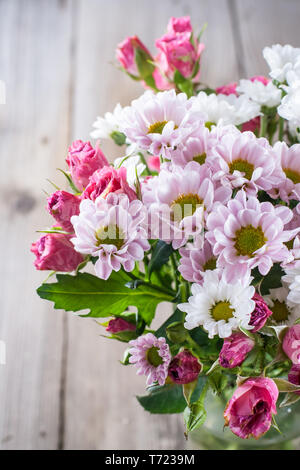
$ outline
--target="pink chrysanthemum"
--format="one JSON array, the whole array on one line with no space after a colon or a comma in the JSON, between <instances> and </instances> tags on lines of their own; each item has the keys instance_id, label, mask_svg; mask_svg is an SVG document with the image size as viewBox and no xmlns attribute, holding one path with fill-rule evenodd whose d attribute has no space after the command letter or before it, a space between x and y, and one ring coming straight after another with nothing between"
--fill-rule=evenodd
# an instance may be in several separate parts
<instances>
[{"instance_id":1,"label":"pink chrysanthemum","mask_svg":"<svg viewBox=\"0 0 300 470\"><path fill-rule=\"evenodd\" d=\"M169 149L172 149L185 139L197 128L204 124L203 118L201 113L189 110L191 106L188 101L186 93L176 94L174 90L169 90L155 94L150 91L146 91L142 96L132 102L131 106L124 108L122 116L122 130L131 142L136 143L140 148L148 150L152 155L161 155L166 156Z\"/></svg>"},{"instance_id":2,"label":"pink chrysanthemum","mask_svg":"<svg viewBox=\"0 0 300 470\"><path fill-rule=\"evenodd\" d=\"M76 237L72 239L75 249L81 253L86 254L90 254L98 258L95 264L95 270L98 277L107 280L112 271L119 271L122 265L127 273L134 269L135 261L141 261L144 257L144 252L149 249L149 244L147 240L146 221L147 214L143 204L137 200L130 202L126 195L119 195L111 194L105 199L100 197L93 201L87 199L82 201L80 205L80 212L79 216L73 216L71 220L74 227Z\"/></svg>"},{"instance_id":3,"label":"pink chrysanthemum","mask_svg":"<svg viewBox=\"0 0 300 470\"><path fill-rule=\"evenodd\" d=\"M271 147L265 139L256 139L253 133L247 132L237 134L228 133L222 137L221 141L215 148L215 154L217 158L214 159L215 164L213 169L214 173L214 178L221 181L225 185L229 185L233 188L239 188L243 187L247 193L255 194L259 190L268 190L279 184L281 180L281 173Z\"/></svg>"},{"instance_id":4,"label":"pink chrysanthemum","mask_svg":"<svg viewBox=\"0 0 300 470\"><path fill-rule=\"evenodd\" d=\"M204 219L212 208L215 201L228 201L231 195L231 191L224 187L215 188L211 180L210 170L205 166L200 166L195 162L190 162L183 168L172 166L168 164L163 166L158 176L149 181L142 187L143 197L143 201L151 215L151 220L152 238L159 238L167 242L172 242L173 248L176 249L182 246L187 242L189 238L200 235L203 229Z\"/></svg>"},{"instance_id":5,"label":"pink chrysanthemum","mask_svg":"<svg viewBox=\"0 0 300 470\"><path fill-rule=\"evenodd\" d=\"M214 270L216 267L216 258L213 254L212 247L208 241L204 241L203 247L197 245L199 244L195 240L194 244L190 243L183 247L179 251L181 256L180 263L178 270L186 281L202 284L203 280L203 273L208 270Z\"/></svg>"},{"instance_id":6,"label":"pink chrysanthemum","mask_svg":"<svg viewBox=\"0 0 300 470\"><path fill-rule=\"evenodd\" d=\"M284 230L284 225L289 222L292 216L292 211L286 207L282 206L275 207L269 202L260 203L256 197L251 196L247 198L245 192L241 190L234 199L230 200L226 206L222 204L216 204L212 213L208 216L207 221L208 232L206 236L213 247L213 254L218 257L217 265L225 268L227 277L230 280L243 278L249 271L257 266L262 275L267 275L274 262L280 262L288 260L290 256L289 251L284 243L294 237L300 228L290 231Z\"/></svg>"},{"instance_id":7,"label":"pink chrysanthemum","mask_svg":"<svg viewBox=\"0 0 300 470\"><path fill-rule=\"evenodd\" d=\"M131 347L129 351L131 355L129 362L136 365L138 368L137 375L147 375L147 385L157 382L161 385L163 385L168 375L168 368L171 360L171 356L168 344L166 342L165 338L162 337L158 338L151 333L139 337L135 340L130 341L129 343Z\"/></svg>"},{"instance_id":8,"label":"pink chrysanthemum","mask_svg":"<svg viewBox=\"0 0 300 470\"><path fill-rule=\"evenodd\" d=\"M274 197L279 197L287 202L291 199L300 199L300 144L295 144L289 148L285 142L277 142L274 146L274 152L277 157L279 166L282 170L280 188L273 190L271 195Z\"/></svg>"}]
</instances>

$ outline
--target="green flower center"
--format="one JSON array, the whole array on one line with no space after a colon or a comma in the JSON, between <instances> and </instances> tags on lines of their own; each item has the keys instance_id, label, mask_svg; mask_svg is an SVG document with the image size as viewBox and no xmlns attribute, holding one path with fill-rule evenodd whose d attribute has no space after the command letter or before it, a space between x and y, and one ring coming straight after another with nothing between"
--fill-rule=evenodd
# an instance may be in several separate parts
<instances>
[{"instance_id":1,"label":"green flower center","mask_svg":"<svg viewBox=\"0 0 300 470\"><path fill-rule=\"evenodd\" d=\"M112 245L116 246L118 250L124 245L125 234L122 229L120 229L117 225L111 224L107 226L98 228L95 233L96 242L96 246L105 245Z\"/></svg>"},{"instance_id":2,"label":"green flower center","mask_svg":"<svg viewBox=\"0 0 300 470\"><path fill-rule=\"evenodd\" d=\"M294 170L293 170L286 168L287 169L283 169L283 170L287 177L288 178L295 184L296 184L300 183L300 173Z\"/></svg>"},{"instance_id":3,"label":"green flower center","mask_svg":"<svg viewBox=\"0 0 300 470\"><path fill-rule=\"evenodd\" d=\"M216 269L216 258L213 257L211 258L204 264L203 269L205 271L209 270L213 270Z\"/></svg>"},{"instance_id":4,"label":"green flower center","mask_svg":"<svg viewBox=\"0 0 300 470\"><path fill-rule=\"evenodd\" d=\"M234 309L233 309L228 301L218 301L210 310L211 316L213 317L215 321L225 320L226 321L227 321L234 316L233 315Z\"/></svg>"},{"instance_id":5,"label":"green flower center","mask_svg":"<svg viewBox=\"0 0 300 470\"><path fill-rule=\"evenodd\" d=\"M287 320L290 314L290 311L289 311L285 302L281 302L275 299L273 307L271 309L273 313L271 317L271 319L276 320L274 321L279 322Z\"/></svg>"},{"instance_id":6,"label":"green flower center","mask_svg":"<svg viewBox=\"0 0 300 470\"><path fill-rule=\"evenodd\" d=\"M152 346L152 347L147 350L146 355L146 359L149 363L155 367L159 366L159 365L163 364L163 360L161 356L159 355L158 351L159 351L157 347Z\"/></svg>"},{"instance_id":7,"label":"green flower center","mask_svg":"<svg viewBox=\"0 0 300 470\"><path fill-rule=\"evenodd\" d=\"M205 152L204 152L201 154L196 155L193 157L193 161L195 161L201 165L205 163L206 157L207 156Z\"/></svg>"},{"instance_id":8,"label":"green flower center","mask_svg":"<svg viewBox=\"0 0 300 470\"><path fill-rule=\"evenodd\" d=\"M247 225L249 226L243 227L236 231L235 236L235 242L234 246L238 255L253 257L253 253L264 245L266 241L267 241L260 226L256 228L251 225Z\"/></svg>"},{"instance_id":9,"label":"green flower center","mask_svg":"<svg viewBox=\"0 0 300 470\"><path fill-rule=\"evenodd\" d=\"M246 161L241 159L238 159L233 161L229 164L229 168L231 175L236 170L244 173L247 180L251 180L252 175L254 170L254 165Z\"/></svg>"},{"instance_id":10,"label":"green flower center","mask_svg":"<svg viewBox=\"0 0 300 470\"><path fill-rule=\"evenodd\" d=\"M153 133L162 134L162 132L164 128L168 121L159 121L149 126L148 130L148 134Z\"/></svg>"},{"instance_id":11,"label":"green flower center","mask_svg":"<svg viewBox=\"0 0 300 470\"><path fill-rule=\"evenodd\" d=\"M205 124L205 127L209 129L210 131L212 127L214 125L216 125L216 123L211 121L207 121Z\"/></svg>"},{"instance_id":12,"label":"green flower center","mask_svg":"<svg viewBox=\"0 0 300 470\"><path fill-rule=\"evenodd\" d=\"M172 220L176 222L180 222L184 217L192 216L198 207L203 204L203 200L196 194L189 193L191 194L182 194L172 202L170 206L172 210Z\"/></svg>"}]
</instances>

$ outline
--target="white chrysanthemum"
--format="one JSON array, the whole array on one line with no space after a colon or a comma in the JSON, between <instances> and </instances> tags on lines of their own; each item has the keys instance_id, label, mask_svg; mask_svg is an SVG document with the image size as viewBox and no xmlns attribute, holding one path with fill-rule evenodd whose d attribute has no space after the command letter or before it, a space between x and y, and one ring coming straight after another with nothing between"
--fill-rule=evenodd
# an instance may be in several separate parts
<instances>
[{"instance_id":1,"label":"white chrysanthemum","mask_svg":"<svg viewBox=\"0 0 300 470\"><path fill-rule=\"evenodd\" d=\"M285 325L289 326L293 325L296 320L300 317L300 305L295 304L287 300L288 295L290 291L285 287L281 287L276 289L270 289L269 295L264 296L264 299L271 310L273 312L269 319L270 322L277 325Z\"/></svg>"},{"instance_id":2,"label":"white chrysanthemum","mask_svg":"<svg viewBox=\"0 0 300 470\"><path fill-rule=\"evenodd\" d=\"M294 80L289 87L284 87L288 95L284 96L280 105L278 108L278 114L285 119L289 121L289 127L295 135L299 135L298 129L300 126L300 80Z\"/></svg>"},{"instance_id":3,"label":"white chrysanthemum","mask_svg":"<svg viewBox=\"0 0 300 470\"><path fill-rule=\"evenodd\" d=\"M111 135L115 132L120 132L119 125L122 113L122 106L118 103L115 107L113 113L109 112L105 113L104 117L100 117L98 116L96 120L93 124L94 129L90 134L92 138L97 139L106 139L111 138Z\"/></svg>"},{"instance_id":4,"label":"white chrysanthemum","mask_svg":"<svg viewBox=\"0 0 300 470\"><path fill-rule=\"evenodd\" d=\"M274 79L282 83L286 80L287 73L295 67L297 63L300 59L300 48L295 48L290 45L283 45L277 44L270 47L265 47L263 50L263 55L270 68L270 76Z\"/></svg>"},{"instance_id":5,"label":"white chrysanthemum","mask_svg":"<svg viewBox=\"0 0 300 470\"><path fill-rule=\"evenodd\" d=\"M233 94L229 95L217 94L219 95L213 94L208 95L204 92L200 92L196 97L192 97L190 101L192 104L192 109L196 110L204 114L206 125L210 127L217 124L226 125L240 125L260 115L260 106L243 95L238 97Z\"/></svg>"},{"instance_id":6,"label":"white chrysanthemum","mask_svg":"<svg viewBox=\"0 0 300 470\"><path fill-rule=\"evenodd\" d=\"M147 91L137 99L132 101L131 105L123 109L120 129L127 137L131 142L136 143L139 148L146 149L153 155L161 155L166 156L168 149L172 149L185 140L194 131L204 123L203 117L200 113L190 109L191 107L189 101L185 93L176 94L174 90L156 93Z\"/></svg>"},{"instance_id":7,"label":"white chrysanthemum","mask_svg":"<svg viewBox=\"0 0 300 470\"><path fill-rule=\"evenodd\" d=\"M266 85L258 80L251 80L241 79L239 85L237 88L237 92L246 96L253 101L257 103L262 106L274 107L280 104L281 100L282 91L275 86L271 81Z\"/></svg>"},{"instance_id":8,"label":"white chrysanthemum","mask_svg":"<svg viewBox=\"0 0 300 470\"><path fill-rule=\"evenodd\" d=\"M289 291L287 298L288 301L293 303L296 304L300 304L300 266L298 267L294 267L291 269L287 269L286 267L285 271L286 275L282 277L282 281L288 285Z\"/></svg>"},{"instance_id":9,"label":"white chrysanthemum","mask_svg":"<svg viewBox=\"0 0 300 470\"><path fill-rule=\"evenodd\" d=\"M137 181L137 177L139 178L142 174L146 167L145 164L142 163L139 155L131 155L133 156L122 157L115 159L113 164L115 168L120 168L121 166L126 168L126 173L127 181L130 187L135 190L136 189L135 184Z\"/></svg>"},{"instance_id":10,"label":"white chrysanthemum","mask_svg":"<svg viewBox=\"0 0 300 470\"><path fill-rule=\"evenodd\" d=\"M222 338L228 337L240 326L246 329L253 329L249 324L251 318L251 314L255 307L255 303L252 299L255 292L255 288L249 285L251 278L249 277L242 282L240 280L231 284L226 281L224 274L218 270L208 271L203 273L203 285L195 284L192 285L192 296L188 299L188 303L179 304L178 308L182 311L187 313L185 320L185 328L192 329L198 326L202 326L209 334L209 339L217 335Z\"/></svg>"}]
</instances>

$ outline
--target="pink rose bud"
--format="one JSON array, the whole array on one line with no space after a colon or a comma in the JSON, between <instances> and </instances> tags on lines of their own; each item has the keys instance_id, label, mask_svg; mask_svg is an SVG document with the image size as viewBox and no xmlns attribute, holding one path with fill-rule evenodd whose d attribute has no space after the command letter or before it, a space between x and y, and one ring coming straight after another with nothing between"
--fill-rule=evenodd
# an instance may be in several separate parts
<instances>
[{"instance_id":1,"label":"pink rose bud","mask_svg":"<svg viewBox=\"0 0 300 470\"><path fill-rule=\"evenodd\" d=\"M288 329L288 330L284 337L282 346L283 350L288 357L293 363L293 364L298 365L300 364L300 324L296 324Z\"/></svg>"},{"instance_id":2,"label":"pink rose bud","mask_svg":"<svg viewBox=\"0 0 300 470\"><path fill-rule=\"evenodd\" d=\"M159 68L155 68L154 73L153 71L153 76L155 83L156 88L161 91L164 91L169 90L175 88L175 85L164 76L161 72ZM159 53L155 60L156 63L159 63L160 59L160 55Z\"/></svg>"},{"instance_id":3,"label":"pink rose bud","mask_svg":"<svg viewBox=\"0 0 300 470\"><path fill-rule=\"evenodd\" d=\"M276 403L278 396L278 390L274 381L268 378L258 377L247 379L244 383L237 388L232 397L228 403L224 412L225 426L229 426L232 432L242 439L253 437L257 439L268 431L272 423L272 414L276 414Z\"/></svg>"},{"instance_id":4,"label":"pink rose bud","mask_svg":"<svg viewBox=\"0 0 300 470\"><path fill-rule=\"evenodd\" d=\"M251 318L249 324L250 325L254 327L251 331L253 333L261 329L265 324L268 318L268 317L272 315L272 312L268 307L266 303L262 297L259 294L255 293L253 297L253 299L255 302L255 308L253 312L251 314Z\"/></svg>"},{"instance_id":5,"label":"pink rose bud","mask_svg":"<svg viewBox=\"0 0 300 470\"><path fill-rule=\"evenodd\" d=\"M216 89L216 93L218 94L222 94L228 96L232 94L233 94L236 96L238 95L236 90L237 86L237 82L232 82L228 84L220 87L217 87Z\"/></svg>"},{"instance_id":6,"label":"pink rose bud","mask_svg":"<svg viewBox=\"0 0 300 470\"><path fill-rule=\"evenodd\" d=\"M94 201L98 197L106 198L110 193L116 193L118 194L123 193L127 195L130 201L137 199L136 193L132 190L128 184L126 177L126 168L122 167L118 169L114 169L113 167L108 166L96 171L91 177L89 183L86 188L83 194L83 199L90 199Z\"/></svg>"},{"instance_id":7,"label":"pink rose bud","mask_svg":"<svg viewBox=\"0 0 300 470\"><path fill-rule=\"evenodd\" d=\"M242 132L250 131L254 133L256 131L260 129L260 116L258 116L242 124Z\"/></svg>"},{"instance_id":8,"label":"pink rose bud","mask_svg":"<svg viewBox=\"0 0 300 470\"><path fill-rule=\"evenodd\" d=\"M145 67L145 70L150 70L148 60L153 61L151 54L137 36L128 37L117 46L116 57L126 72L135 77L139 78L143 78L143 73L140 66ZM140 65L137 64L136 59L136 55L139 51L143 63Z\"/></svg>"},{"instance_id":9,"label":"pink rose bud","mask_svg":"<svg viewBox=\"0 0 300 470\"><path fill-rule=\"evenodd\" d=\"M267 85L268 84L270 80L267 77L259 75L258 76L254 76L250 78L250 82L251 81L253 82L258 81L264 84L265 85Z\"/></svg>"},{"instance_id":10,"label":"pink rose bud","mask_svg":"<svg viewBox=\"0 0 300 470\"><path fill-rule=\"evenodd\" d=\"M105 166L109 165L109 163L97 144L95 149L89 142L84 142L76 139L68 149L68 155L66 161L70 170L71 176L76 187L81 191L86 187L89 182L89 177L97 170Z\"/></svg>"},{"instance_id":11,"label":"pink rose bud","mask_svg":"<svg viewBox=\"0 0 300 470\"><path fill-rule=\"evenodd\" d=\"M223 346L220 352L219 357L219 362L222 367L227 368L233 368L238 366L242 364L246 357L249 352L254 348L255 342L244 334L239 332L235 332L229 337L224 340Z\"/></svg>"},{"instance_id":12,"label":"pink rose bud","mask_svg":"<svg viewBox=\"0 0 300 470\"><path fill-rule=\"evenodd\" d=\"M183 16L185 17L174 18L176 17L171 17L168 24L167 28L167 32L170 33L192 32L192 27L189 16Z\"/></svg>"},{"instance_id":13,"label":"pink rose bud","mask_svg":"<svg viewBox=\"0 0 300 470\"><path fill-rule=\"evenodd\" d=\"M197 358L188 351L184 350L176 355L171 361L168 373L173 382L177 384L186 384L192 382L197 379L198 376L201 371L202 367Z\"/></svg>"},{"instance_id":14,"label":"pink rose bud","mask_svg":"<svg viewBox=\"0 0 300 470\"><path fill-rule=\"evenodd\" d=\"M135 331L137 327L133 324L121 318L115 318L110 320L108 325L106 329L106 331L111 333L113 334L126 331Z\"/></svg>"},{"instance_id":15,"label":"pink rose bud","mask_svg":"<svg viewBox=\"0 0 300 470\"><path fill-rule=\"evenodd\" d=\"M73 226L70 221L70 218L74 215L79 215L79 207L81 200L79 197L65 191L55 191L47 200L47 208L49 212L54 218L57 222L60 227L69 232L73 232Z\"/></svg>"},{"instance_id":16,"label":"pink rose bud","mask_svg":"<svg viewBox=\"0 0 300 470\"><path fill-rule=\"evenodd\" d=\"M159 172L160 170L160 158L161 157L152 155L152 156L149 157L147 162L148 166L151 171L155 171Z\"/></svg>"},{"instance_id":17,"label":"pink rose bud","mask_svg":"<svg viewBox=\"0 0 300 470\"><path fill-rule=\"evenodd\" d=\"M292 384L300 386L300 364L296 365L293 365L289 372L288 377L289 382L293 383ZM300 391L294 393L300 395Z\"/></svg>"},{"instance_id":18,"label":"pink rose bud","mask_svg":"<svg viewBox=\"0 0 300 470\"><path fill-rule=\"evenodd\" d=\"M31 251L37 256L34 264L37 270L48 270L66 272L70 272L76 269L80 263L82 263L84 259L82 255L75 251L74 247L70 239L73 235L68 235L56 233L51 233L42 236L38 241L32 244Z\"/></svg>"}]
</instances>

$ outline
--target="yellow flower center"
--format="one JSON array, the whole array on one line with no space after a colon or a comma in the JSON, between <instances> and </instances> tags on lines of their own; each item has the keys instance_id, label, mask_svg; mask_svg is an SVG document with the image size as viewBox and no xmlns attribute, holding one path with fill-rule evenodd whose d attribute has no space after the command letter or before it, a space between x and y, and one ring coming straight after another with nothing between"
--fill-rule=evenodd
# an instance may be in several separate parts
<instances>
[{"instance_id":1,"label":"yellow flower center","mask_svg":"<svg viewBox=\"0 0 300 470\"><path fill-rule=\"evenodd\" d=\"M190 194L182 194L172 202L170 206L172 210L172 220L176 222L180 222L184 217L192 216L198 207L203 206L203 200L196 194L188 193Z\"/></svg>"},{"instance_id":2,"label":"yellow flower center","mask_svg":"<svg viewBox=\"0 0 300 470\"><path fill-rule=\"evenodd\" d=\"M97 229L95 233L96 242L96 246L105 245L112 245L116 246L118 250L124 245L125 234L122 229L121 229L116 225L110 224L110 225Z\"/></svg>"},{"instance_id":3,"label":"yellow flower center","mask_svg":"<svg viewBox=\"0 0 300 470\"><path fill-rule=\"evenodd\" d=\"M196 155L193 157L193 161L195 161L201 165L205 163L206 157L207 156L205 152L204 152L201 154Z\"/></svg>"},{"instance_id":4,"label":"yellow flower center","mask_svg":"<svg viewBox=\"0 0 300 470\"><path fill-rule=\"evenodd\" d=\"M252 175L254 170L254 165L246 161L241 159L239 159L232 161L229 165L229 169L231 174L233 174L235 170L236 170L245 174L246 175L244 175L247 180L251 180Z\"/></svg>"},{"instance_id":5,"label":"yellow flower center","mask_svg":"<svg viewBox=\"0 0 300 470\"><path fill-rule=\"evenodd\" d=\"M249 226L243 227L236 231L235 236L235 242L234 246L238 255L253 257L253 253L264 245L267 240L260 226L256 228L251 225L247 225Z\"/></svg>"},{"instance_id":6,"label":"yellow flower center","mask_svg":"<svg viewBox=\"0 0 300 470\"><path fill-rule=\"evenodd\" d=\"M226 321L227 321L234 316L233 315L234 309L233 309L228 301L218 301L210 310L211 316L213 317L215 321L225 320Z\"/></svg>"},{"instance_id":7,"label":"yellow flower center","mask_svg":"<svg viewBox=\"0 0 300 470\"><path fill-rule=\"evenodd\" d=\"M209 129L210 131L212 127L214 125L216 125L216 123L211 121L207 121L205 124L205 127Z\"/></svg>"},{"instance_id":8,"label":"yellow flower center","mask_svg":"<svg viewBox=\"0 0 300 470\"><path fill-rule=\"evenodd\" d=\"M158 351L159 351L157 347L152 346L152 347L147 350L146 355L146 360L152 365L156 367L162 364L163 363L163 359L162 358L159 354Z\"/></svg>"},{"instance_id":9,"label":"yellow flower center","mask_svg":"<svg viewBox=\"0 0 300 470\"><path fill-rule=\"evenodd\" d=\"M287 320L290 314L290 312L285 302L281 302L275 299L273 307L271 307L271 309L273 313L271 317L271 319L276 320L274 321L279 322Z\"/></svg>"},{"instance_id":10,"label":"yellow flower center","mask_svg":"<svg viewBox=\"0 0 300 470\"><path fill-rule=\"evenodd\" d=\"M300 173L294 170L287 168L285 169L283 169L283 170L287 177L288 178L295 184L296 184L300 183Z\"/></svg>"},{"instance_id":11,"label":"yellow flower center","mask_svg":"<svg viewBox=\"0 0 300 470\"><path fill-rule=\"evenodd\" d=\"M168 121L159 121L149 126L148 130L148 134L153 133L162 134L162 132L164 128Z\"/></svg>"},{"instance_id":12,"label":"yellow flower center","mask_svg":"<svg viewBox=\"0 0 300 470\"><path fill-rule=\"evenodd\" d=\"M204 264L203 269L205 271L209 270L213 270L216 269L216 258L213 257L211 258Z\"/></svg>"}]
</instances>

